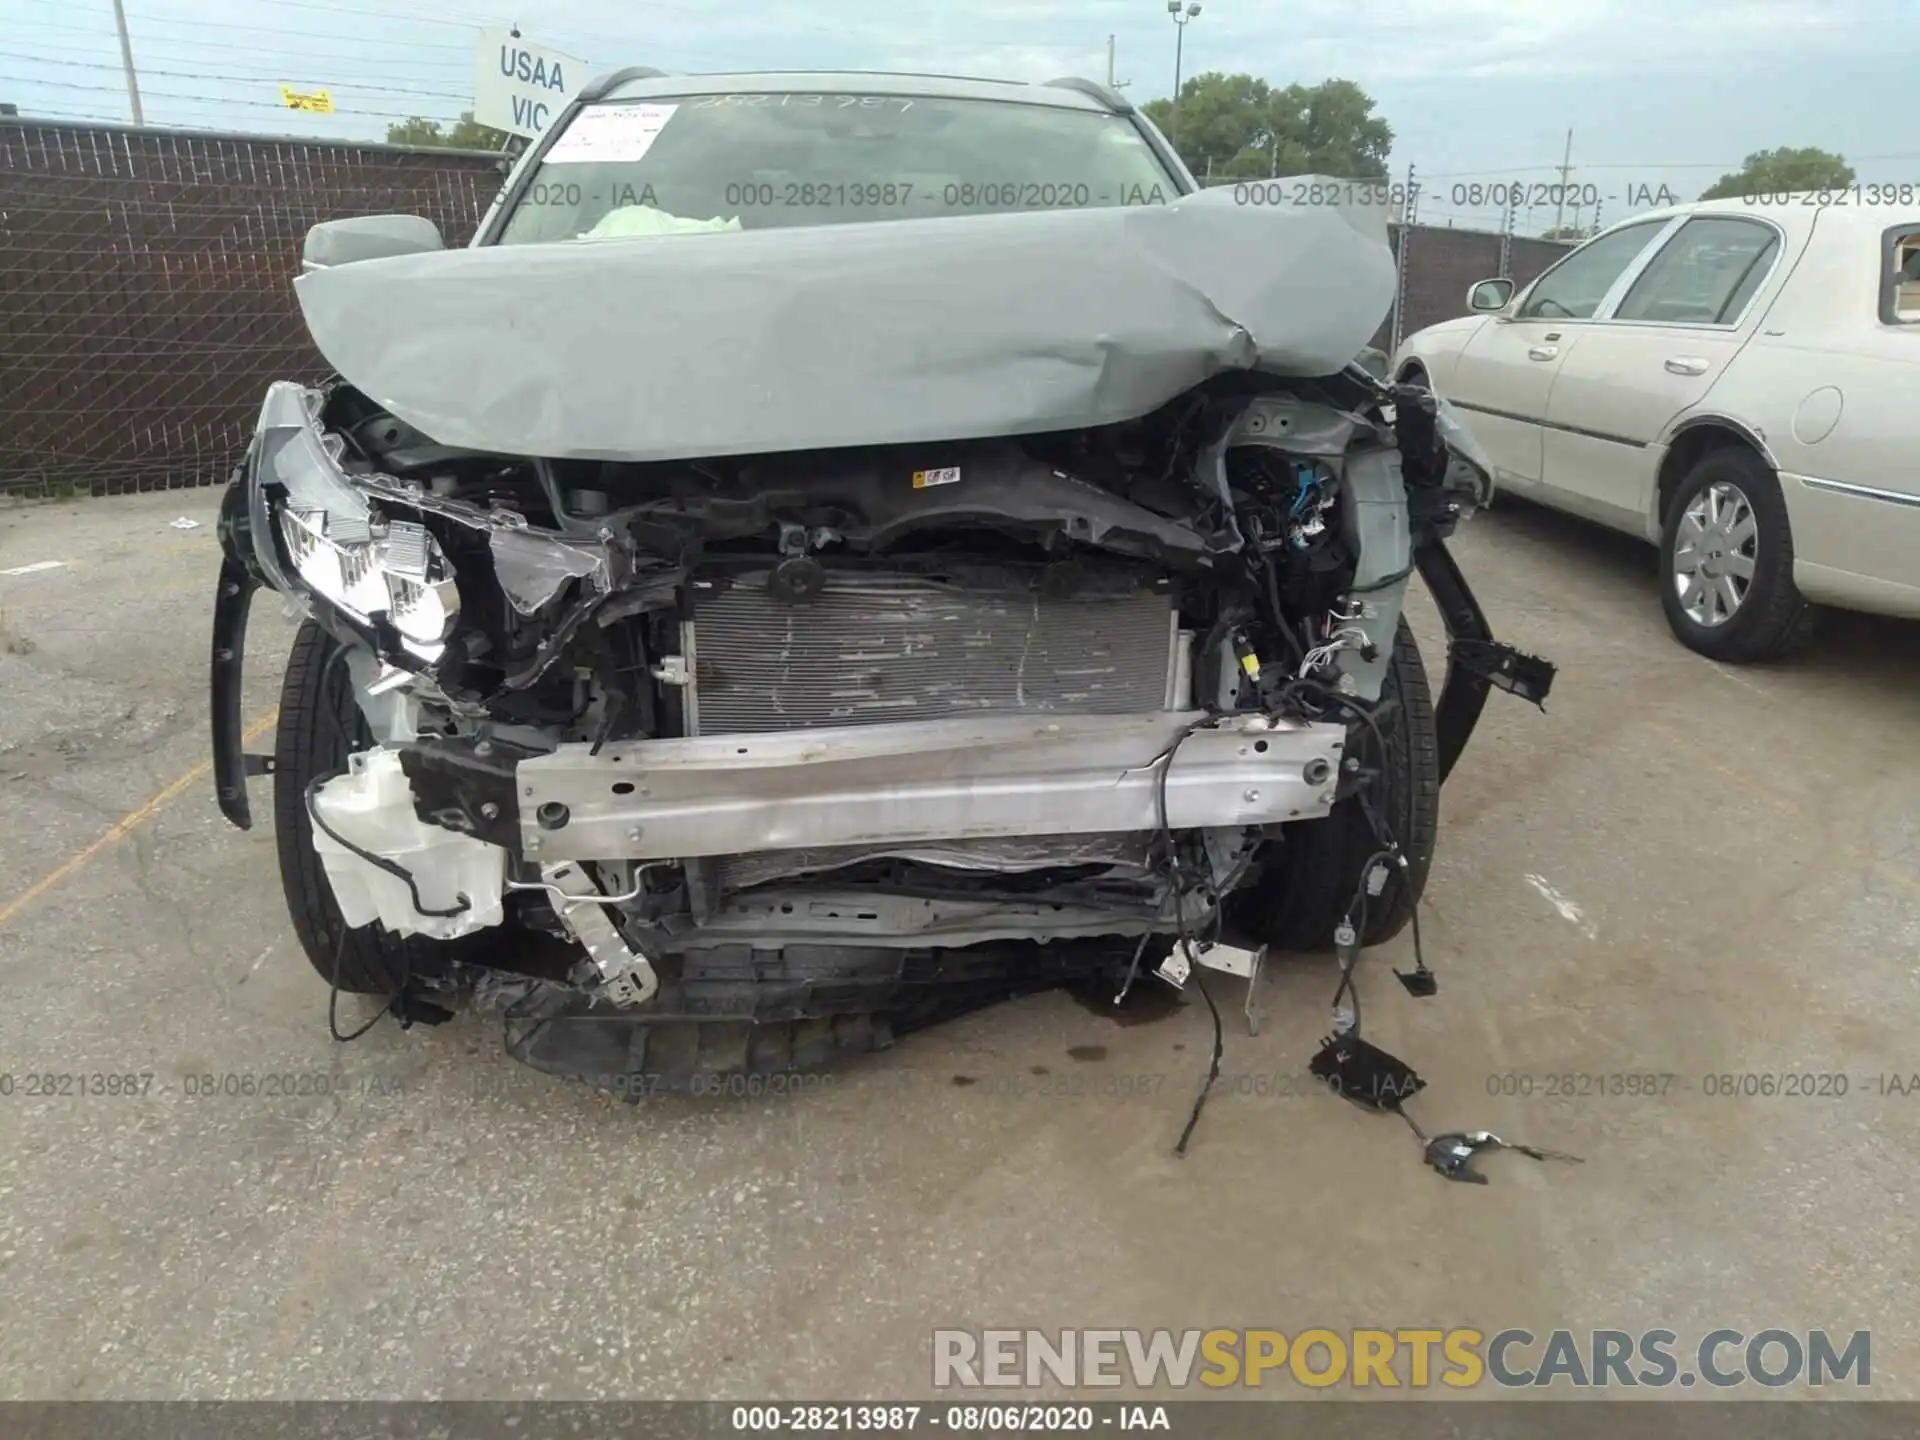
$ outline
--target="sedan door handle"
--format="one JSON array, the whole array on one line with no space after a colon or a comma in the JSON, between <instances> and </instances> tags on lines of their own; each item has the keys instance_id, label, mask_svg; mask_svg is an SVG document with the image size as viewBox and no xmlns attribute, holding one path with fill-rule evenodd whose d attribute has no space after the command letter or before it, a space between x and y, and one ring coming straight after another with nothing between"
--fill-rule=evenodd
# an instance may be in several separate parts
<instances>
[{"instance_id":1,"label":"sedan door handle","mask_svg":"<svg viewBox=\"0 0 1920 1440\"><path fill-rule=\"evenodd\" d=\"M1705 359L1694 357L1671 357L1664 362L1664 368L1669 372L1677 375L1698 376L1705 373L1710 363Z\"/></svg>"},{"instance_id":2,"label":"sedan door handle","mask_svg":"<svg viewBox=\"0 0 1920 1440\"><path fill-rule=\"evenodd\" d=\"M1554 359L1558 353L1558 347L1551 345L1539 345L1530 347L1527 353L1530 360L1539 361L1546 361Z\"/></svg>"}]
</instances>

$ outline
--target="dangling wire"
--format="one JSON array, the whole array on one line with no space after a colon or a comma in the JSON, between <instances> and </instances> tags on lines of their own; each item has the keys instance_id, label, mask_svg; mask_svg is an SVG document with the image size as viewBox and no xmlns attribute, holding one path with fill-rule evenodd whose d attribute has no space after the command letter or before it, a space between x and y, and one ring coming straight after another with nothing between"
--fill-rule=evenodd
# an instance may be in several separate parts
<instances>
[{"instance_id":1,"label":"dangling wire","mask_svg":"<svg viewBox=\"0 0 1920 1440\"><path fill-rule=\"evenodd\" d=\"M1175 1146L1175 1153L1183 1158L1205 1103L1219 1077L1224 1051L1224 1033L1220 1015L1197 965L1186 916L1186 888L1176 840L1170 824L1166 793L1168 774L1180 747L1188 737L1213 720L1211 716L1186 724L1159 759L1155 782L1158 837L1165 850L1174 905L1178 940L1185 960L1194 967L1193 976L1211 1015L1213 1034L1212 1052L1207 1077L1197 1096L1185 1126Z\"/></svg>"},{"instance_id":2,"label":"dangling wire","mask_svg":"<svg viewBox=\"0 0 1920 1440\"><path fill-rule=\"evenodd\" d=\"M339 932L333 948L328 1007L328 1026L331 1037L338 1043L351 1043L366 1035L390 1012L407 1028L410 1023L402 1004L411 980L412 947L401 941L401 974L381 1009L357 1030L342 1033L338 1019L342 964L350 931L335 899L332 910ZM428 916L449 916L464 913L471 906L465 895L457 895L454 909L431 910L424 907L412 874L396 863L374 855L342 837L320 817L314 799L319 787L348 772L342 768L313 778L305 789L302 802L310 823L351 853L406 882L417 911ZM340 748L342 761L348 759L357 747L341 715L342 701L351 699L350 694L342 696L338 678L346 672L346 648L337 646L324 667L320 688L320 707Z\"/></svg>"}]
</instances>

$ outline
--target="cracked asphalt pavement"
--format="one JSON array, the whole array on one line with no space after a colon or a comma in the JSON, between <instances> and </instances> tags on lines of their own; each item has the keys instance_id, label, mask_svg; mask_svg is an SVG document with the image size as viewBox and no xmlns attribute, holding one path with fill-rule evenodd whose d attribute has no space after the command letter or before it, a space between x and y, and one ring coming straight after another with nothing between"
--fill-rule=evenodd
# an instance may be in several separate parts
<instances>
[{"instance_id":1,"label":"cracked asphalt pavement","mask_svg":"<svg viewBox=\"0 0 1920 1440\"><path fill-rule=\"evenodd\" d=\"M1479 1128L1586 1158L1580 1167L1488 1156L1489 1186L1451 1185L1424 1168L1406 1127L1316 1092L1301 1077L1327 1022L1332 960L1282 957L1267 966L1261 1036L1240 1025L1241 981L1214 982L1227 1020L1225 1078L1184 1161L1171 1153L1212 1042L1197 996L1127 1026L1054 993L979 1012L778 1097L615 1103L518 1067L502 1055L497 1019L330 1041L324 987L298 953L284 915L270 829L236 832L217 815L206 770L206 676L216 491L0 507L0 1398L845 1398L930 1395L934 1327L1473 1325L1480 1328L1871 1329L1875 1398L1920 1398L1915 1302L1920 1250L1920 1096L1885 1084L1920 1071L1920 626L1835 616L1818 649L1791 664L1733 671L1685 652L1664 631L1650 549L1517 503L1476 518L1456 547L1500 635L1562 667L1546 715L1499 695L1443 797L1442 842L1422 918L1440 994L1416 1001L1387 974L1412 959L1406 937L1361 960L1368 1032L1429 1079L1412 1108L1428 1129ZM293 624L262 596L249 638L247 720L270 718ZM1745 1076L1846 1076L1846 1094L1744 1093ZM1654 1094L1622 1095L1577 1077L1669 1076ZM1417 615L1433 668L1435 619Z\"/></svg>"}]
</instances>

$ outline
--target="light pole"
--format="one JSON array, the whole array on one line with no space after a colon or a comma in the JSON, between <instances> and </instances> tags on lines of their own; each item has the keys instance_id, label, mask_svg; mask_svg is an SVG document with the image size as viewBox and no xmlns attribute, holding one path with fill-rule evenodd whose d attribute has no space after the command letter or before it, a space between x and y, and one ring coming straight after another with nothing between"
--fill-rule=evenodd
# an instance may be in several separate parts
<instances>
[{"instance_id":1,"label":"light pole","mask_svg":"<svg viewBox=\"0 0 1920 1440\"><path fill-rule=\"evenodd\" d=\"M123 0L112 0L115 15L126 86L128 93L133 123L136 127L144 125L143 109L136 76Z\"/></svg>"},{"instance_id":2,"label":"light pole","mask_svg":"<svg viewBox=\"0 0 1920 1440\"><path fill-rule=\"evenodd\" d=\"M1173 91L1171 106L1169 143L1177 146L1178 112L1180 97L1182 53L1185 26L1201 13L1201 5L1197 3L1188 3L1183 6L1180 0L1167 0L1167 9L1176 26L1176 58Z\"/></svg>"}]
</instances>

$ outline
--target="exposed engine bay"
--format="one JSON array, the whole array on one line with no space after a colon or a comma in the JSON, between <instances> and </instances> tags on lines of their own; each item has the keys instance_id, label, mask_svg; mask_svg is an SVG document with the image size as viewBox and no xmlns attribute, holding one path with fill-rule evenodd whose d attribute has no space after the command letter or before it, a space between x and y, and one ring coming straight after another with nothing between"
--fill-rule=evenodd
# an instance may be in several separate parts
<instances>
[{"instance_id":1,"label":"exposed engine bay","mask_svg":"<svg viewBox=\"0 0 1920 1440\"><path fill-rule=\"evenodd\" d=\"M1410 920L1436 843L1437 793L1493 685L1542 700L1553 668L1495 643L1444 538L1491 495L1491 469L1443 402L1354 360L1393 280L1381 215L1322 205L1255 211L1202 191L1160 207L1091 209L320 263L394 228L382 219L317 226L297 291L315 339L342 374L322 387L274 383L224 508L212 672L215 784L226 816L249 826L248 775L272 772L283 883L303 949L334 988L384 995L404 1021L457 994L504 1004L521 1058L572 1075L761 1073L807 1065L982 1001L1085 976L1170 978L1233 944L1354 954ZM241 753L240 663L250 597L264 586L307 615L288 665L274 756ZM1401 604L1418 570L1450 634L1446 688L1435 705ZM522 313L511 352L484 342L481 295ZM635 343L660 316L721 344ZM1010 274L1037 303L1006 311Z\"/></svg>"},{"instance_id":2,"label":"exposed engine bay","mask_svg":"<svg viewBox=\"0 0 1920 1440\"><path fill-rule=\"evenodd\" d=\"M541 979L612 1006L645 1006L690 957L751 969L774 955L934 950L1206 934L1289 829L1324 816L1367 777L1347 756L1379 694L1416 551L1444 553L1440 537L1488 496L1485 472L1450 448L1431 395L1390 395L1358 366L1327 380L1204 387L1134 424L1019 439L654 464L516 459L437 445L348 386L274 385L225 517L229 588L264 584L305 601L351 675L362 728L345 770L310 787L313 838L346 923L447 940L502 926L573 943L576 965ZM233 697L215 686L222 808L247 823Z\"/></svg>"}]
</instances>

